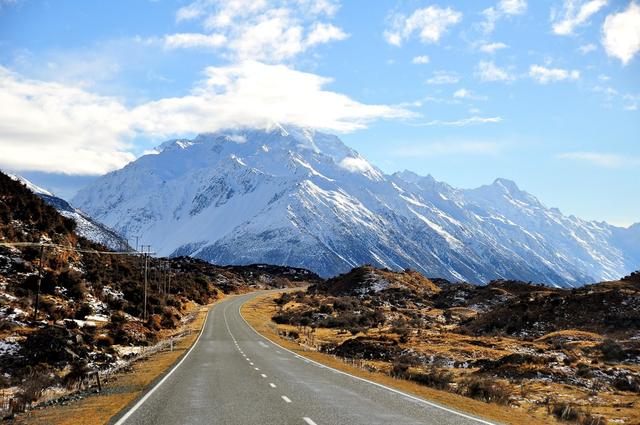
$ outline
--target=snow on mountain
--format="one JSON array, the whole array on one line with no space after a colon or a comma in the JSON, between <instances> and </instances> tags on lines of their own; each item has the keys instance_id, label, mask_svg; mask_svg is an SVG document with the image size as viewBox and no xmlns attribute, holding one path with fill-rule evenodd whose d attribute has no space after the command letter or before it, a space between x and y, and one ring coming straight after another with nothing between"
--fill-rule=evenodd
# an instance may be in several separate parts
<instances>
[{"instance_id":1,"label":"snow on mountain","mask_svg":"<svg viewBox=\"0 0 640 425\"><path fill-rule=\"evenodd\" d=\"M224 264L267 263L305 267L327 277L366 263L392 269L413 268L427 275L479 283L498 278L520 279L566 286L617 278L640 266L637 249L640 233L562 215L557 209L549 209L510 180L498 179L493 184L470 190L456 189L429 176L422 177L408 171L386 175L333 135L296 127L275 125L267 130L241 129L200 135L191 140L181 139L163 143L156 151L98 179L74 198L75 204L124 235L140 235L159 255L189 255Z\"/></svg>"},{"instance_id":2,"label":"snow on mountain","mask_svg":"<svg viewBox=\"0 0 640 425\"><path fill-rule=\"evenodd\" d=\"M52 193L38 186L21 176L6 173L13 179L22 183L30 190L56 209L62 215L73 220L76 224L76 233L81 236L94 242L99 243L113 250L125 250L130 248L126 241L114 231L90 217L79 209L76 208L63 199L56 196Z\"/></svg>"}]
</instances>

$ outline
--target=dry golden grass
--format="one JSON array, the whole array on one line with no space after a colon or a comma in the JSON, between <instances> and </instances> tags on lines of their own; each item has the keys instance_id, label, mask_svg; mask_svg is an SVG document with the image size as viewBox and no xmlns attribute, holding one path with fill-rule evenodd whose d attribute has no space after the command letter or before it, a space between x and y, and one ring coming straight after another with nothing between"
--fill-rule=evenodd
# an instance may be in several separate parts
<instances>
[{"instance_id":1,"label":"dry golden grass","mask_svg":"<svg viewBox=\"0 0 640 425\"><path fill-rule=\"evenodd\" d=\"M201 307L192 306L198 309L198 314L195 320L184 329L191 329L191 333L173 346L175 350L156 353L145 359L134 363L130 371L116 374L103 384L103 393L94 394L78 401L72 402L67 405L58 405L26 413L17 418L16 423L22 423L32 425L98 425L106 423L134 400L165 371L173 365L194 343L203 325L206 314L211 306Z\"/></svg>"},{"instance_id":2,"label":"dry golden grass","mask_svg":"<svg viewBox=\"0 0 640 425\"><path fill-rule=\"evenodd\" d=\"M304 349L297 343L279 336L277 330L296 329L282 325L277 325L270 319L276 312L276 306L273 300L279 294L268 294L256 298L250 301L243 306L241 311L246 320L261 334L284 347L308 358L345 372L394 388L443 405L481 417L503 423L518 424L548 424L558 423L554 418L550 418L542 408L529 413L527 408L519 407L508 407L486 403L448 392L429 388L407 380L396 379L382 373L370 372L361 368L350 365L333 356L315 351L308 351ZM331 329L318 329L315 334L317 339L339 340L347 337ZM373 366L382 367L378 362L371 362ZM469 338L460 335L456 336L462 339Z\"/></svg>"}]
</instances>

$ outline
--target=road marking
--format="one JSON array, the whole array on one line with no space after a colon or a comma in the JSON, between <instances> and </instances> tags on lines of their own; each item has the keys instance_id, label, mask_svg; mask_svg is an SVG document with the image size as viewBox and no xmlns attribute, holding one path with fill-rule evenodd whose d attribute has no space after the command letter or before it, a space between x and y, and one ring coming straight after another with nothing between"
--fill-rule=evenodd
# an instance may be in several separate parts
<instances>
[{"instance_id":1,"label":"road marking","mask_svg":"<svg viewBox=\"0 0 640 425\"><path fill-rule=\"evenodd\" d=\"M252 366L255 364L252 362L248 363Z\"/></svg>"},{"instance_id":2,"label":"road marking","mask_svg":"<svg viewBox=\"0 0 640 425\"><path fill-rule=\"evenodd\" d=\"M303 420L309 425L317 425L313 420L307 417L303 417Z\"/></svg>"},{"instance_id":3,"label":"road marking","mask_svg":"<svg viewBox=\"0 0 640 425\"><path fill-rule=\"evenodd\" d=\"M114 425L123 425L129 417L139 409L146 401L179 367L186 359L197 345L204 332L208 317L210 313L214 310L212 308L206 315L202 327L198 336L195 342L182 358L161 380L138 401L131 409L120 418Z\"/></svg>"},{"instance_id":4,"label":"road marking","mask_svg":"<svg viewBox=\"0 0 640 425\"><path fill-rule=\"evenodd\" d=\"M287 396L283 395L281 397L285 402L290 403L291 403L291 401Z\"/></svg>"},{"instance_id":5,"label":"road marking","mask_svg":"<svg viewBox=\"0 0 640 425\"><path fill-rule=\"evenodd\" d=\"M276 388L276 385L273 383L269 383L269 384L272 388Z\"/></svg>"},{"instance_id":6,"label":"road marking","mask_svg":"<svg viewBox=\"0 0 640 425\"><path fill-rule=\"evenodd\" d=\"M265 348L268 348L268 345L261 341L258 343Z\"/></svg>"},{"instance_id":7,"label":"road marking","mask_svg":"<svg viewBox=\"0 0 640 425\"><path fill-rule=\"evenodd\" d=\"M260 369L256 367L254 369L257 371L261 370Z\"/></svg>"},{"instance_id":8,"label":"road marking","mask_svg":"<svg viewBox=\"0 0 640 425\"><path fill-rule=\"evenodd\" d=\"M265 374L261 374L262 379L263 378L267 378L267 375Z\"/></svg>"},{"instance_id":9,"label":"road marking","mask_svg":"<svg viewBox=\"0 0 640 425\"><path fill-rule=\"evenodd\" d=\"M344 375L356 380L362 381L405 397L423 404L427 405L476 422L487 425L497 425L494 423L487 421L450 409L440 405L403 392L376 382L341 371L325 365L325 367L335 373ZM269 339L254 329L243 316L241 310L243 303L238 308L238 313L245 323L253 332L264 340L285 351L297 356L297 354ZM311 359L311 362L321 366L322 364Z\"/></svg>"}]
</instances>

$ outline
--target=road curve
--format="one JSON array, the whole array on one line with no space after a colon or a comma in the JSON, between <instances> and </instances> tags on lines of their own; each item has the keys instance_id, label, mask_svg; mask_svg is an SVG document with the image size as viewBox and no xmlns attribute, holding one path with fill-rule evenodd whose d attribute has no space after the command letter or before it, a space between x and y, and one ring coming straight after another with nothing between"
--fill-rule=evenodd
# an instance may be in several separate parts
<instances>
[{"instance_id":1,"label":"road curve","mask_svg":"<svg viewBox=\"0 0 640 425\"><path fill-rule=\"evenodd\" d=\"M228 299L215 305L209 312L203 331L193 347L171 371L132 406L127 407L112 423L116 425L231 424L245 425L258 424L305 424L310 425L341 424L403 424L477 425L490 423L343 373L302 358L259 335L245 322L239 311L242 304L259 294L254 293Z\"/></svg>"}]
</instances>

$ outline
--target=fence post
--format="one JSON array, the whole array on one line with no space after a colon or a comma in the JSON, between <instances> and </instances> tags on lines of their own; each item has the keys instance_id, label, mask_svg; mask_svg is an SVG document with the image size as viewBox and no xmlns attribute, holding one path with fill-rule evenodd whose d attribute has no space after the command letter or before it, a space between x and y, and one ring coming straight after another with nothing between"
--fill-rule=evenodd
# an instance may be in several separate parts
<instances>
[{"instance_id":1,"label":"fence post","mask_svg":"<svg viewBox=\"0 0 640 425\"><path fill-rule=\"evenodd\" d=\"M171 336L170 339L170 350L172 353L173 349L173 336Z\"/></svg>"},{"instance_id":2,"label":"fence post","mask_svg":"<svg viewBox=\"0 0 640 425\"><path fill-rule=\"evenodd\" d=\"M96 371L96 377L98 388L98 392L100 392L102 391L100 378L99 375L99 371Z\"/></svg>"}]
</instances>

